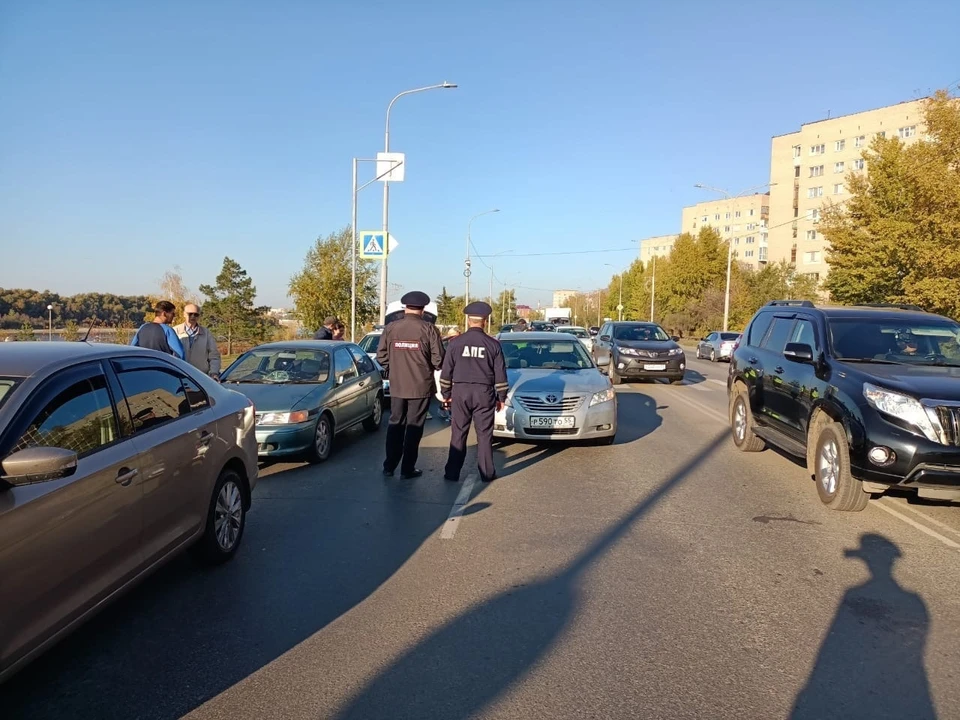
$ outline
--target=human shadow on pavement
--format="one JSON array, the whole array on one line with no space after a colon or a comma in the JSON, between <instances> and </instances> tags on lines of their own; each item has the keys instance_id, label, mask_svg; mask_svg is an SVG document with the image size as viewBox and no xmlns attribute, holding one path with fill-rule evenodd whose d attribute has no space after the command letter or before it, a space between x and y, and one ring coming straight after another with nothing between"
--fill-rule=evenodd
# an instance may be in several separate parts
<instances>
[{"instance_id":1,"label":"human shadow on pavement","mask_svg":"<svg viewBox=\"0 0 960 720\"><path fill-rule=\"evenodd\" d=\"M634 442L656 431L662 424L662 418L658 411L657 401L649 395L637 392L618 394L618 425L615 445L621 445Z\"/></svg>"},{"instance_id":2,"label":"human shadow on pavement","mask_svg":"<svg viewBox=\"0 0 960 720\"><path fill-rule=\"evenodd\" d=\"M645 515L663 498L680 484L727 439L725 431L715 437L698 455L686 463L649 494L629 513L599 537L564 569L554 575L521 587L505 591L479 604L442 626L397 659L364 687L335 717L345 720L421 720L426 717L459 720L474 717L529 672L557 641L576 613L579 602L579 584L590 567L629 532L633 524Z\"/></svg>"},{"instance_id":3,"label":"human shadow on pavement","mask_svg":"<svg viewBox=\"0 0 960 720\"><path fill-rule=\"evenodd\" d=\"M848 589L841 601L820 650L812 673L805 687L797 696L790 718L794 720L819 720L830 717L841 718L935 720L936 714L925 669L924 653L930 621L926 605L918 595L903 588L892 575L893 564L902 555L896 545L881 535L869 533L861 535L859 549L845 551L845 557L863 560L872 574L865 583Z\"/></svg>"},{"instance_id":4,"label":"human shadow on pavement","mask_svg":"<svg viewBox=\"0 0 960 720\"><path fill-rule=\"evenodd\" d=\"M0 716L5 720L41 718L171 720L183 716L275 660L368 598L442 528L463 484L445 483L437 472L412 481L382 477L383 431L373 436L346 432L341 450L323 464L297 466L260 478L242 544L233 561L208 571L198 567L188 556L177 558L0 687ZM447 447L421 447L422 467L444 465ZM476 484L470 512L482 510L485 485Z\"/></svg>"}]
</instances>

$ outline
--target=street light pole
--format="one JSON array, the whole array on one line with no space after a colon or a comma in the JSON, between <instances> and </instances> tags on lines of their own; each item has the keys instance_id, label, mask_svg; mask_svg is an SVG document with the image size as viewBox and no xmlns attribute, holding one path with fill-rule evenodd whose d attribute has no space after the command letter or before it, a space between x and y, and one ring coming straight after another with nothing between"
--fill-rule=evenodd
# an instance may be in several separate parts
<instances>
[{"instance_id":1,"label":"street light pole","mask_svg":"<svg viewBox=\"0 0 960 720\"><path fill-rule=\"evenodd\" d=\"M623 316L622 291L623 285L623 275L622 270L619 274L619 288L618 315L618 320L622 322ZM605 263L605 265L615 269L616 270L615 266L609 263Z\"/></svg>"},{"instance_id":2,"label":"street light pole","mask_svg":"<svg viewBox=\"0 0 960 720\"><path fill-rule=\"evenodd\" d=\"M48 313L48 337L49 341L52 341L52 315L53 305L49 303L47 307Z\"/></svg>"},{"instance_id":3,"label":"street light pole","mask_svg":"<svg viewBox=\"0 0 960 720\"><path fill-rule=\"evenodd\" d=\"M465 305L469 304L470 298L471 257L471 248L472 244L471 235L471 227L474 220L484 215L494 213L498 213L500 209L494 208L477 214L471 217L468 223L466 244L465 267L464 271L465 281Z\"/></svg>"},{"instance_id":4,"label":"street light pole","mask_svg":"<svg viewBox=\"0 0 960 720\"><path fill-rule=\"evenodd\" d=\"M388 285L389 225L388 221L389 205L389 182L384 180L383 187L382 228L384 236L384 255L381 268L380 289L380 322L382 325L385 321ZM446 81L440 84L404 91L396 95L389 103L386 114L384 145L384 152L389 154L390 130L390 115L394 103L403 96L435 89L454 89L457 85Z\"/></svg>"},{"instance_id":5,"label":"street light pole","mask_svg":"<svg viewBox=\"0 0 960 720\"><path fill-rule=\"evenodd\" d=\"M650 318L650 322L654 322L655 299L656 283L656 255L652 257L653 266L651 284L651 295Z\"/></svg>"}]
</instances>

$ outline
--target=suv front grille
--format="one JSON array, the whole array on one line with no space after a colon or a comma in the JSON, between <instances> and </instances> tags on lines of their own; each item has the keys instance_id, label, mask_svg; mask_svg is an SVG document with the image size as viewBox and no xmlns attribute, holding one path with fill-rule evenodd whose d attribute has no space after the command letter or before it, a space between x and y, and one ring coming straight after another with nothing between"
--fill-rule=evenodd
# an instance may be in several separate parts
<instances>
[{"instance_id":1,"label":"suv front grille","mask_svg":"<svg viewBox=\"0 0 960 720\"><path fill-rule=\"evenodd\" d=\"M960 406L946 406L940 405L933 408L940 425L938 432L941 442L946 445L955 446L960 446Z\"/></svg>"},{"instance_id":2,"label":"suv front grille","mask_svg":"<svg viewBox=\"0 0 960 720\"><path fill-rule=\"evenodd\" d=\"M568 395L564 396L557 394L555 402L551 402L546 399L546 396L520 395L516 398L520 405L529 412L560 413L568 413L575 412L581 405L583 401L582 397Z\"/></svg>"}]
</instances>

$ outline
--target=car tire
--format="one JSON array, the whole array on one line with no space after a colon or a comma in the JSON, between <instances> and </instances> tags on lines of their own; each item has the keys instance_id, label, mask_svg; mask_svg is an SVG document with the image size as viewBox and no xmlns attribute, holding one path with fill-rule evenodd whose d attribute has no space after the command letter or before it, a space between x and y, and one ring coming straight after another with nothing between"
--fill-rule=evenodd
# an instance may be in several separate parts
<instances>
[{"instance_id":1,"label":"car tire","mask_svg":"<svg viewBox=\"0 0 960 720\"><path fill-rule=\"evenodd\" d=\"M703 359L701 353L701 349L699 343L696 349L696 359Z\"/></svg>"},{"instance_id":2,"label":"car tire","mask_svg":"<svg viewBox=\"0 0 960 720\"><path fill-rule=\"evenodd\" d=\"M244 505L245 483L239 474L231 469L224 469L217 480L208 511L204 534L194 548L195 557L206 565L217 565L228 561L235 555L243 537L246 521L246 509Z\"/></svg>"},{"instance_id":3,"label":"car tire","mask_svg":"<svg viewBox=\"0 0 960 720\"><path fill-rule=\"evenodd\" d=\"M316 425L314 439L313 443L309 452L309 456L310 462L315 463L323 462L328 459L333 449L334 435L334 431L332 419L328 413L321 413Z\"/></svg>"},{"instance_id":4,"label":"car tire","mask_svg":"<svg viewBox=\"0 0 960 720\"><path fill-rule=\"evenodd\" d=\"M376 432L380 429L383 412L383 397L379 392L374 401L373 409L370 416L363 421L363 428L369 432Z\"/></svg>"},{"instance_id":5,"label":"car tire","mask_svg":"<svg viewBox=\"0 0 960 720\"><path fill-rule=\"evenodd\" d=\"M612 385L617 386L622 384L622 378L617 371L612 357L611 355L611 360L608 371L608 376L610 380Z\"/></svg>"},{"instance_id":6,"label":"car tire","mask_svg":"<svg viewBox=\"0 0 960 720\"><path fill-rule=\"evenodd\" d=\"M869 494L863 490L862 482L852 476L850 471L849 446L843 426L835 422L829 422L822 426L816 440L813 471L819 497L826 506L837 511L861 511L866 508L869 500Z\"/></svg>"},{"instance_id":7,"label":"car tire","mask_svg":"<svg viewBox=\"0 0 960 720\"><path fill-rule=\"evenodd\" d=\"M717 357L715 348L711 348L710 357L711 358L709 358L711 362L716 363L717 361Z\"/></svg>"},{"instance_id":8,"label":"car tire","mask_svg":"<svg viewBox=\"0 0 960 720\"><path fill-rule=\"evenodd\" d=\"M765 448L765 442L753 433L753 420L746 392L742 390L735 395L730 408L730 416L731 430L735 446L742 452L759 452Z\"/></svg>"}]
</instances>

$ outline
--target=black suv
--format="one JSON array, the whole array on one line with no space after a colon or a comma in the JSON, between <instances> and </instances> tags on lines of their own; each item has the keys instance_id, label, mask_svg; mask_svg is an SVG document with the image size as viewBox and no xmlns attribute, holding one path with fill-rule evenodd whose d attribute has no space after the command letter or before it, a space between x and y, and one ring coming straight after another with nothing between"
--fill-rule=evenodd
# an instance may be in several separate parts
<instances>
[{"instance_id":1,"label":"black suv","mask_svg":"<svg viewBox=\"0 0 960 720\"><path fill-rule=\"evenodd\" d=\"M647 322L625 321L612 321L603 325L593 343L592 354L599 367L605 368L612 384L618 386L623 380L665 378L676 384L682 382L686 368L685 353L677 342L679 338L670 336L658 324Z\"/></svg>"},{"instance_id":2,"label":"black suv","mask_svg":"<svg viewBox=\"0 0 960 720\"><path fill-rule=\"evenodd\" d=\"M923 497L960 501L960 323L913 306L819 307L808 301L772 301L755 314L733 352L728 383L731 427L735 445L744 452L760 451L768 443L805 460L823 503L836 510L863 510L871 493L880 493L891 487L908 488Z\"/></svg>"}]
</instances>

